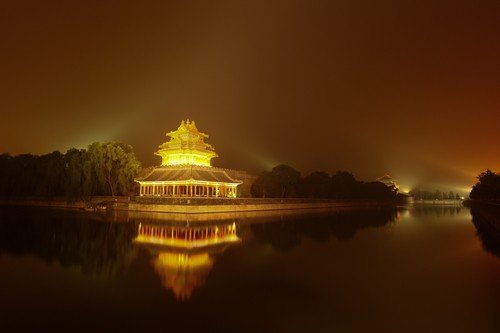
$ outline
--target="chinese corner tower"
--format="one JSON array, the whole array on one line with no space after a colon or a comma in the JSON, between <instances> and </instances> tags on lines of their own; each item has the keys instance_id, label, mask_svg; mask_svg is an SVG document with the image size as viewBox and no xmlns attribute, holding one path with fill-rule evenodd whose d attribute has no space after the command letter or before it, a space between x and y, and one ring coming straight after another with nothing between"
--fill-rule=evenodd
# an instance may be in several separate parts
<instances>
[{"instance_id":1,"label":"chinese corner tower","mask_svg":"<svg viewBox=\"0 0 500 333\"><path fill-rule=\"evenodd\" d=\"M177 130L167 133L168 141L160 145L158 151L154 154L162 157L161 166L155 168L143 178L137 179L140 185L140 196L185 197L222 197L235 198L237 194L237 186L242 183L230 177L224 168L211 167L211 159L218 156L212 146L204 141L209 136L199 131L194 121L182 121Z\"/></svg>"}]
</instances>

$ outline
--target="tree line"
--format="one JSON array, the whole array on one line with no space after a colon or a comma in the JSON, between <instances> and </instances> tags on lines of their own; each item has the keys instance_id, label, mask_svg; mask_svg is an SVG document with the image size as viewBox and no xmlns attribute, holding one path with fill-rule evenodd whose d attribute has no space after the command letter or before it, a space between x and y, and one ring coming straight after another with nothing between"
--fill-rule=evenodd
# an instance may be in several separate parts
<instances>
[{"instance_id":1,"label":"tree line","mask_svg":"<svg viewBox=\"0 0 500 333\"><path fill-rule=\"evenodd\" d=\"M302 178L301 173L290 166L286 165L278 165L270 171L263 172L256 180L251 188L251 193L253 197L266 198L320 198L343 199L394 199L398 196L396 187L389 187L380 182L365 182L356 180L352 173L344 171L339 171L332 175L325 172L316 171Z\"/></svg>"},{"instance_id":2,"label":"tree line","mask_svg":"<svg viewBox=\"0 0 500 333\"><path fill-rule=\"evenodd\" d=\"M6 154L0 155L0 197L45 197L50 198L58 196L64 196L70 199L76 199L104 195L129 195L132 188L134 179L139 172L140 164L135 155L131 146L123 143L113 142L100 143L96 142L91 144L85 149L72 148L64 154L58 151L43 155L24 154L13 156Z\"/></svg>"},{"instance_id":3,"label":"tree line","mask_svg":"<svg viewBox=\"0 0 500 333\"><path fill-rule=\"evenodd\" d=\"M414 189L410 190L409 195L413 197L414 199L419 200L460 200L461 198L459 194L452 191L449 191L448 193L438 190L432 191L422 190L419 188Z\"/></svg>"},{"instance_id":4,"label":"tree line","mask_svg":"<svg viewBox=\"0 0 500 333\"><path fill-rule=\"evenodd\" d=\"M500 174L488 169L477 176L478 181L473 187L469 195L471 199L482 200L496 200L500 199Z\"/></svg>"}]
</instances>

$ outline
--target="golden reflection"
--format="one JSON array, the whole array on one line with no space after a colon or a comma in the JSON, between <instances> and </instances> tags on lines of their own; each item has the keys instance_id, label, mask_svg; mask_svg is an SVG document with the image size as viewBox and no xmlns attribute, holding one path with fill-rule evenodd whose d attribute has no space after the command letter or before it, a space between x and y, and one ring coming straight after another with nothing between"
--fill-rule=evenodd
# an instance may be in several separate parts
<instances>
[{"instance_id":1,"label":"golden reflection","mask_svg":"<svg viewBox=\"0 0 500 333\"><path fill-rule=\"evenodd\" d=\"M164 287L172 291L178 300L188 300L195 289L201 287L204 283L215 262L215 256L223 252L229 245L237 243L241 240L236 234L236 226L234 222L229 224L217 225L183 226L169 225L138 224L138 235L134 241L147 247L154 256L152 265L160 278Z\"/></svg>"}]
</instances>

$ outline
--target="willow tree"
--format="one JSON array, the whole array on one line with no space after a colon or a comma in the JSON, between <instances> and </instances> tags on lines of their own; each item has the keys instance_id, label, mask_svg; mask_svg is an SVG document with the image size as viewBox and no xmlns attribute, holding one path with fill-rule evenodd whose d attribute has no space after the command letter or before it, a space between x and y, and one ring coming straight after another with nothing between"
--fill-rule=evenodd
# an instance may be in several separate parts
<instances>
[{"instance_id":1,"label":"willow tree","mask_svg":"<svg viewBox=\"0 0 500 333\"><path fill-rule=\"evenodd\" d=\"M96 142L88 146L87 151L92 165L95 176L101 188L106 187L109 189L109 193L113 196L119 194L128 195L134 180L138 173L140 168L140 164L135 155L131 146L123 143L115 142L100 143Z\"/></svg>"},{"instance_id":2,"label":"willow tree","mask_svg":"<svg viewBox=\"0 0 500 333\"><path fill-rule=\"evenodd\" d=\"M92 192L93 184L95 181L92 165L87 152L85 149L77 150L79 149L72 148L66 152L64 157L66 168L66 186L65 193L68 198L79 198L91 196Z\"/></svg>"}]
</instances>

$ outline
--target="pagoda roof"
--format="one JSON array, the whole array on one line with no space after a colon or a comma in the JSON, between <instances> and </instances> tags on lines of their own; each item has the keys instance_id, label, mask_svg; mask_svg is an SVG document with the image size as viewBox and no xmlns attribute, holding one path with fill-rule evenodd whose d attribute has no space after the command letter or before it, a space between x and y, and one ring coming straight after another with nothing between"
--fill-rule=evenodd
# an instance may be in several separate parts
<instances>
[{"instance_id":1,"label":"pagoda roof","mask_svg":"<svg viewBox=\"0 0 500 333\"><path fill-rule=\"evenodd\" d=\"M140 182L169 182L194 181L240 184L241 182L230 177L224 169L214 167L210 167L187 165L181 166L164 166L155 168L148 174L136 180Z\"/></svg>"},{"instance_id":2,"label":"pagoda roof","mask_svg":"<svg viewBox=\"0 0 500 333\"><path fill-rule=\"evenodd\" d=\"M396 181L393 177L388 174L385 174L385 175L381 177L376 179L376 181Z\"/></svg>"},{"instance_id":3,"label":"pagoda roof","mask_svg":"<svg viewBox=\"0 0 500 333\"><path fill-rule=\"evenodd\" d=\"M208 135L199 131L194 121L187 120L183 121L177 129L166 134L169 139L168 141L161 144L155 155L162 157L162 166L173 165L180 165L184 164L210 166L210 160L215 157L218 157L213 146L205 142Z\"/></svg>"}]
</instances>

